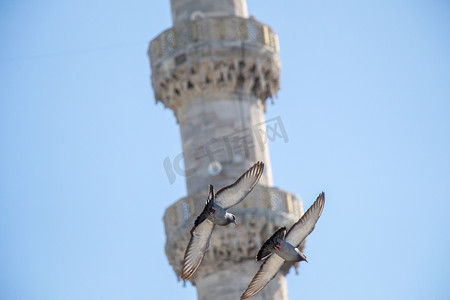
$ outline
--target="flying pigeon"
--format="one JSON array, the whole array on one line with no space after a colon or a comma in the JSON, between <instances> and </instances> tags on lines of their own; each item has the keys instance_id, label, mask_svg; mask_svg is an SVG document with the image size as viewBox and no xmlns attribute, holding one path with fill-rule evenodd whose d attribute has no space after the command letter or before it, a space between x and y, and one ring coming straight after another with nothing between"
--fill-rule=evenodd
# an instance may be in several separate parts
<instances>
[{"instance_id":1,"label":"flying pigeon","mask_svg":"<svg viewBox=\"0 0 450 300\"><path fill-rule=\"evenodd\" d=\"M204 209L194 222L194 225L190 232L191 236L189 243L186 249L183 264L183 268L181 278L185 281L192 277L200 265L209 245L210 238L215 225L225 226L233 222L236 226L236 219L234 215L225 210L240 203L252 190L259 180L263 172L264 166L264 162L257 162L248 170L234 183L219 190L214 194L212 185L209 186L209 195Z\"/></svg>"},{"instance_id":2,"label":"flying pigeon","mask_svg":"<svg viewBox=\"0 0 450 300\"><path fill-rule=\"evenodd\" d=\"M274 278L285 261L291 261L296 262L303 261L307 261L306 257L303 253L299 251L298 247L303 240L312 232L323 210L325 201L325 194L322 192L313 204L300 219L297 223L294 224L286 235L286 227L282 227L275 232L270 239L265 242L256 256L256 261L265 260L240 299L246 299L254 296L260 291Z\"/></svg>"}]
</instances>

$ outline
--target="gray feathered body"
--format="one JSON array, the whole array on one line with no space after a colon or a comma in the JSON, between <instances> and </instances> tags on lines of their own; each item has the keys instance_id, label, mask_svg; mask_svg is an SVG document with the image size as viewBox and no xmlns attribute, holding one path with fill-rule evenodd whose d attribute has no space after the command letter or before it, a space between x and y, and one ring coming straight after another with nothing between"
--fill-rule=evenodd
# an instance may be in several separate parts
<instances>
[{"instance_id":1,"label":"gray feathered body","mask_svg":"<svg viewBox=\"0 0 450 300\"><path fill-rule=\"evenodd\" d=\"M209 214L207 218L208 219L217 225L224 226L229 224L233 222L232 215L229 213L222 207L216 204L213 204Z\"/></svg>"},{"instance_id":2,"label":"gray feathered body","mask_svg":"<svg viewBox=\"0 0 450 300\"><path fill-rule=\"evenodd\" d=\"M306 260L305 255L299 251L299 249L290 243L285 239L286 233L286 228L282 227L275 232L264 244L261 248L256 257L257 262L258 261L267 259L273 253L277 254L280 257L286 261L292 262L296 262Z\"/></svg>"},{"instance_id":3,"label":"gray feathered body","mask_svg":"<svg viewBox=\"0 0 450 300\"><path fill-rule=\"evenodd\" d=\"M277 239L277 244L280 245L279 250L274 250L273 252L280 256L282 258L287 261L293 262L297 262L303 260L304 260L299 249L295 247L289 243L284 240Z\"/></svg>"}]
</instances>

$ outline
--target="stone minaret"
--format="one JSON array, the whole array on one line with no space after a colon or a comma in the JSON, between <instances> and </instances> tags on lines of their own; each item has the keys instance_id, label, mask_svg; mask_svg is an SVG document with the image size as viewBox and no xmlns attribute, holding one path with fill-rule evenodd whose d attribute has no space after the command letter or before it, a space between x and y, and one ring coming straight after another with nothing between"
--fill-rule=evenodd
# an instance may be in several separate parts
<instances>
[{"instance_id":1,"label":"stone minaret","mask_svg":"<svg viewBox=\"0 0 450 300\"><path fill-rule=\"evenodd\" d=\"M265 171L258 184L242 203L229 210L237 216L238 226L216 227L212 236L209 250L196 274L190 280L197 287L198 299L239 299L259 267L255 260L256 254L263 242L280 226L290 226L302 215L302 204L296 196L283 190L273 187L267 140L266 123L273 131L282 128L281 118L265 121L264 114L267 99L275 96L279 87L279 75L280 67L277 36L271 28L248 16L245 0L171 0L173 27L163 32L151 41L148 52L151 61L152 83L156 99L172 110L180 126L183 149L185 175L188 195L168 207L164 215L166 235L166 255L176 274L180 277L184 253L195 218L203 209L207 196L208 184L213 184L216 190L233 182L254 163L259 160L265 162ZM271 299L284 300L288 298L285 276L291 265L287 265L255 299Z\"/></svg>"}]
</instances>

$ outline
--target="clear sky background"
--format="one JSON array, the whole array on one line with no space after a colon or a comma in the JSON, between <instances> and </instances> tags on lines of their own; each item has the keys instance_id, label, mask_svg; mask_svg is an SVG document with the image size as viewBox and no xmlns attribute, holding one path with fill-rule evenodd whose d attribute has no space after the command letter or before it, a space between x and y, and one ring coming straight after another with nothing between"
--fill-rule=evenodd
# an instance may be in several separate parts
<instances>
[{"instance_id":1,"label":"clear sky background","mask_svg":"<svg viewBox=\"0 0 450 300\"><path fill-rule=\"evenodd\" d=\"M0 250L0 300L107 299L196 299L195 287L179 283L164 254L165 237L162 216L169 204L186 195L185 178L179 176L171 186L163 168L163 158L176 156L181 150L179 130L172 112L155 103L150 83L150 67L146 54L148 42L171 25L169 0L161 1L10 1L0 3ZM269 144L275 185L297 194L308 208L322 189L327 195L326 207L305 249L310 264L302 264L299 276L291 271L288 277L289 299L450 299L450 3L444 0L316 1L275 1L249 0L249 13L272 27L279 36L282 62L281 89L274 105L269 104L266 118L281 116L289 138L288 144L278 139Z\"/></svg>"}]
</instances>

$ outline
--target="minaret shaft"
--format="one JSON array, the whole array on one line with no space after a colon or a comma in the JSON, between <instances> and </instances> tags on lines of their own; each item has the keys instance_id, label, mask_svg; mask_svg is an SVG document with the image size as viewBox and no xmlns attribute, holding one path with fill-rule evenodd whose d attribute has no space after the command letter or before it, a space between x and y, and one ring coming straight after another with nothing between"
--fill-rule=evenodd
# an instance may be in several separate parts
<instances>
[{"instance_id":1,"label":"minaret shaft","mask_svg":"<svg viewBox=\"0 0 450 300\"><path fill-rule=\"evenodd\" d=\"M181 108L183 112L179 115L179 122L183 145L183 150L188 194L193 194L203 191L210 183L219 188L229 184L238 178L256 161L265 161L265 172L258 183L268 186L272 186L271 170L267 142L260 130L265 129L265 123L262 103L255 98L236 94L231 95L219 92L206 99L202 98L189 99ZM212 169L214 162L220 163L221 171Z\"/></svg>"}]
</instances>

